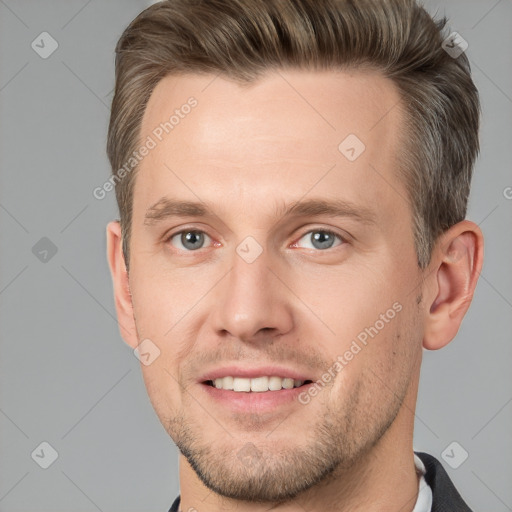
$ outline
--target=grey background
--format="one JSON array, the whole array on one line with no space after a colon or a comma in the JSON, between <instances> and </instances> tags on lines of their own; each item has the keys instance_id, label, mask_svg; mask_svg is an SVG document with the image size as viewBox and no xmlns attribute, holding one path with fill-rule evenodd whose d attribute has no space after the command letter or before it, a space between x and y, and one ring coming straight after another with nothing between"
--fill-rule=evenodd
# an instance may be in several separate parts
<instances>
[{"instance_id":1,"label":"grey background","mask_svg":"<svg viewBox=\"0 0 512 512\"><path fill-rule=\"evenodd\" d=\"M176 448L161 426L149 402L136 358L120 337L116 323L111 281L105 257L105 225L118 214L113 193L101 201L94 199L92 189L103 184L110 172L104 149L113 84L113 48L125 25L151 2L139 0L70 0L64 1L0 0L0 331L0 512L166 511L179 491ZM512 511L512 382L510 368L512 357L511 201L503 192L512 185L510 141L512 133L512 0L426 1L429 10L449 15L451 29L460 33L469 43L468 52L483 104L482 153L475 172L468 216L482 227L485 237L485 264L472 305L455 340L442 351L425 352L416 418L415 449L431 453L441 460L457 487L473 510ZM45 440L58 451L58 459L45 471L35 463L30 454ZM33 40L47 30L60 46L49 58L43 59L30 47ZM454 470L440 456L454 440L470 454L467 460ZM43 236L49 238L58 251L43 263L32 251ZM461 456L460 448L454 449L454 460Z\"/></svg>"}]
</instances>

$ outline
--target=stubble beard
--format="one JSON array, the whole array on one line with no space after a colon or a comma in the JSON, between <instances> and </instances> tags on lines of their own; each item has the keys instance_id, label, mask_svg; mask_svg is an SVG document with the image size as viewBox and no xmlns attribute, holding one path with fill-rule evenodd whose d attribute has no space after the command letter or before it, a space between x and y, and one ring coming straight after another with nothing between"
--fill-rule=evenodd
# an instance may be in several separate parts
<instances>
[{"instance_id":1,"label":"stubble beard","mask_svg":"<svg viewBox=\"0 0 512 512\"><path fill-rule=\"evenodd\" d=\"M197 422L188 421L182 412L166 422L165 428L204 485L219 495L236 500L261 503L276 503L294 500L302 493L316 486L323 486L350 474L352 468L361 461L378 442L393 423L399 411L407 391L406 383L402 382L398 393L394 393L394 398L383 406L368 408L368 398L372 388L363 377L343 405L336 410L326 402L323 414L313 416L319 418L310 429L311 433L302 445L294 444L292 439L287 443L281 441L272 443L278 438L272 433L254 438L254 443L238 439L235 434L225 433L224 437L211 442L205 440L206 435ZM286 419L277 429L286 428ZM220 424L227 424L221 419Z\"/></svg>"}]
</instances>

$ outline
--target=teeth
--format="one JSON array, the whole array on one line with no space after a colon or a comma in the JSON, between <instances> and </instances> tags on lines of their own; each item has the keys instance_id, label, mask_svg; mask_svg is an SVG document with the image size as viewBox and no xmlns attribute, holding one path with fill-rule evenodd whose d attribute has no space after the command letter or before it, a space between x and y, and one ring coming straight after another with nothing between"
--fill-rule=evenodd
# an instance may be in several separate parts
<instances>
[{"instance_id":1,"label":"teeth","mask_svg":"<svg viewBox=\"0 0 512 512\"><path fill-rule=\"evenodd\" d=\"M233 381L233 390L239 392L249 392L251 389L251 379L238 378L234 378Z\"/></svg>"},{"instance_id":2,"label":"teeth","mask_svg":"<svg viewBox=\"0 0 512 512\"><path fill-rule=\"evenodd\" d=\"M222 378L224 379L216 379L216 383L219 380L221 381L221 385L222 389L229 390L233 390L233 381L234 381L233 377L231 377L227 376L227 377Z\"/></svg>"},{"instance_id":3,"label":"teeth","mask_svg":"<svg viewBox=\"0 0 512 512\"><path fill-rule=\"evenodd\" d=\"M282 389L282 379L279 377L270 377L269 381L269 385L268 389L272 391L278 390Z\"/></svg>"},{"instance_id":4,"label":"teeth","mask_svg":"<svg viewBox=\"0 0 512 512\"><path fill-rule=\"evenodd\" d=\"M294 386L294 379L289 378L285 378L284 380L283 378L282 387L285 389L292 389Z\"/></svg>"},{"instance_id":5,"label":"teeth","mask_svg":"<svg viewBox=\"0 0 512 512\"><path fill-rule=\"evenodd\" d=\"M299 387L305 382L301 380L295 380L291 378L283 378L275 376L269 377L265 376L254 378L244 378L227 376L223 378L218 378L214 380L214 385L217 389L232 390L236 392L256 392L277 391L283 389L290 389L294 387Z\"/></svg>"},{"instance_id":6,"label":"teeth","mask_svg":"<svg viewBox=\"0 0 512 512\"><path fill-rule=\"evenodd\" d=\"M269 377L258 377L260 378L256 378L250 379L250 389L254 392L263 392L268 391L269 387L268 385L269 381ZM249 380L249 379L242 379L245 380Z\"/></svg>"}]
</instances>

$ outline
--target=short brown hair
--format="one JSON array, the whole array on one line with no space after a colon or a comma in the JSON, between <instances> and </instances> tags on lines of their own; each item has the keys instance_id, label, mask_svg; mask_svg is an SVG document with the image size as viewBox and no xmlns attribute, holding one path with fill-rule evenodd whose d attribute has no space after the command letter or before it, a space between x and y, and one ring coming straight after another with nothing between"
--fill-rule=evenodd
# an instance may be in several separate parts
<instances>
[{"instance_id":1,"label":"short brown hair","mask_svg":"<svg viewBox=\"0 0 512 512\"><path fill-rule=\"evenodd\" d=\"M114 176L140 145L140 129L145 107L156 84L167 75L182 73L214 73L242 83L253 82L268 70L289 68L321 70L365 67L377 70L393 81L401 96L405 120L399 173L406 187L413 213L414 241L419 267L424 268L429 264L433 247L440 233L465 218L473 168L479 149L480 104L476 88L471 78L469 62L465 54L453 59L443 48L445 18L436 21L414 0L164 0L144 10L128 26L117 43L115 67L116 79L108 134L107 151ZM116 196L120 212L125 262L128 268L135 170L116 180Z\"/></svg>"}]
</instances>

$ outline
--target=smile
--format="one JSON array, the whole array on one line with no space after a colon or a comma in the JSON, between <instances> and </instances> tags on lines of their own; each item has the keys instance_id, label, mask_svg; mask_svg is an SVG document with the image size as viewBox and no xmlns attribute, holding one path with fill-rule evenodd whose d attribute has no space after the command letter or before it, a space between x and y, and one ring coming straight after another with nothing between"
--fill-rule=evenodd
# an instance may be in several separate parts
<instances>
[{"instance_id":1,"label":"smile","mask_svg":"<svg viewBox=\"0 0 512 512\"><path fill-rule=\"evenodd\" d=\"M218 389L235 391L236 392L256 392L279 391L283 389L290 389L300 387L304 384L311 383L312 381L295 380L291 378L284 378L277 376L264 376L252 378L234 377L230 375L225 377L206 381L207 384Z\"/></svg>"}]
</instances>

